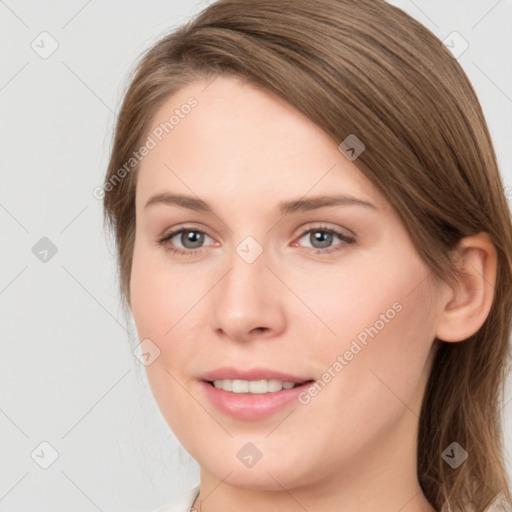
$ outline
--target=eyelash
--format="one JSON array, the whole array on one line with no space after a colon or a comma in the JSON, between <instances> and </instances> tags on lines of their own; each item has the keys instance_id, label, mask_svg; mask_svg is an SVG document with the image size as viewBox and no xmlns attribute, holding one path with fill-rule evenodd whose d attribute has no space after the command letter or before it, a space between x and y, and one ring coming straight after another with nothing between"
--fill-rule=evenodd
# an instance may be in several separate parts
<instances>
[{"instance_id":1,"label":"eyelash","mask_svg":"<svg viewBox=\"0 0 512 512\"><path fill-rule=\"evenodd\" d=\"M341 239L343 243L324 249L312 248L306 248L315 254L324 255L334 253L342 250L339 246L351 244L355 242L355 239L347 236L337 230L324 226L317 226L303 230L297 238L297 240L301 239L307 233L316 231L319 232L324 232L336 236ZM210 236L203 231L192 226L181 226L180 228L166 234L156 242L157 244L163 246L165 250L173 254L179 254L185 256L198 254L203 251L206 247L202 247L194 249L189 249L183 250L168 244L168 242L176 235L186 231L201 233Z\"/></svg>"}]
</instances>

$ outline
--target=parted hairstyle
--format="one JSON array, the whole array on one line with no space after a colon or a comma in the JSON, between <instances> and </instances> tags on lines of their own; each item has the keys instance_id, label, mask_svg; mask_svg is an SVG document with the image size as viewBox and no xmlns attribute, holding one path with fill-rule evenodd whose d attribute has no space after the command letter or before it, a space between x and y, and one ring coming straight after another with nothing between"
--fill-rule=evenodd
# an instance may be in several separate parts
<instances>
[{"instance_id":1,"label":"parted hairstyle","mask_svg":"<svg viewBox=\"0 0 512 512\"><path fill-rule=\"evenodd\" d=\"M457 60L434 34L401 10L380 0L220 0L203 9L197 16L162 37L141 55L125 92L114 133L110 158L104 184L103 214L115 242L121 300L125 311L130 310L130 281L136 222L135 203L138 163L127 171L126 164L146 140L155 113L170 96L189 83L222 75L237 77L284 99L324 130L338 144L353 133L365 144L365 149L353 163L396 209L421 257L439 278L449 282L458 275L452 252L463 237L486 231L497 251L497 275L492 307L481 329L464 341L448 343L435 338L436 353L420 413L417 450L417 474L422 491L436 510L484 512L491 504L510 507L512 499L505 469L502 429L505 380L510 368L510 341L512 306L512 222L489 131L475 91ZM468 452L468 458L457 468L450 467L441 456L443 452L454 440Z\"/></svg>"}]
</instances>

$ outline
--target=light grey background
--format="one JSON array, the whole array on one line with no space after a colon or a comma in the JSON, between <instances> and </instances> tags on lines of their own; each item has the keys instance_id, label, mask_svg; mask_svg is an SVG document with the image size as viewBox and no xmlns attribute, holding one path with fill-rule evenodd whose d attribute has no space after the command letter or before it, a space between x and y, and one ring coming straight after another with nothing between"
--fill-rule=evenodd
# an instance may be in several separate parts
<instances>
[{"instance_id":1,"label":"light grey background","mask_svg":"<svg viewBox=\"0 0 512 512\"><path fill-rule=\"evenodd\" d=\"M171 28L181 24L211 2L179 0L157 1L0 1L0 107L1 111L0 266L1 347L0 368L0 508L3 512L40 511L149 511L159 508L199 482L198 466L179 445L162 417L148 387L144 369L132 352L133 346L118 303L113 251L102 230L101 202L93 197L93 189L102 183L108 159L112 129L129 73L139 55ZM455 31L470 45L458 58L478 93L494 140L508 197L512 199L512 64L512 2L508 0L449 1L443 0L405 0L391 2L407 11L443 40ZM508 471L512 475L512 400L504 407ZM58 251L43 263L32 250L46 236ZM463 40L455 35L454 51L463 50ZM51 462L54 449L59 456L46 470L40 466ZM54 43L59 47L47 57Z\"/></svg>"}]
</instances>

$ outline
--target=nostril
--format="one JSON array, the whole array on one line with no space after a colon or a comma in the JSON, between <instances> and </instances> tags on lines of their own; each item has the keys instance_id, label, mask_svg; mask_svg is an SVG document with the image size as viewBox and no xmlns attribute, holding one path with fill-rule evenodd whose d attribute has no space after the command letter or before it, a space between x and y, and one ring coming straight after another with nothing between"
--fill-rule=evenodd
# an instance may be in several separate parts
<instances>
[{"instance_id":1,"label":"nostril","mask_svg":"<svg viewBox=\"0 0 512 512\"><path fill-rule=\"evenodd\" d=\"M264 332L268 329L264 327L257 327L251 330L254 331L256 331L262 333L260 332Z\"/></svg>"}]
</instances>

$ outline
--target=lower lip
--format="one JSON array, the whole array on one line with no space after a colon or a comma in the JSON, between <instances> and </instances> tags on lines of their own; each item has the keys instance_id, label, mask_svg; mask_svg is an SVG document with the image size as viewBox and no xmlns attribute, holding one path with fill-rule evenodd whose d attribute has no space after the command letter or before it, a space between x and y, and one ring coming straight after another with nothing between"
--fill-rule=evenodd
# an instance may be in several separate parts
<instances>
[{"instance_id":1,"label":"lower lip","mask_svg":"<svg viewBox=\"0 0 512 512\"><path fill-rule=\"evenodd\" d=\"M261 394L245 393L235 393L216 388L211 383L204 381L200 382L209 400L216 406L218 410L225 414L239 419L250 420L257 420L266 418L272 415L294 401L298 402L298 395L311 385L311 380L305 383L292 389L286 389L276 392L269 392Z\"/></svg>"}]
</instances>

